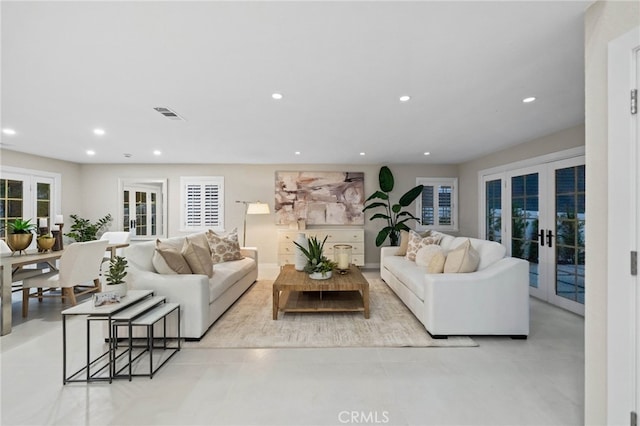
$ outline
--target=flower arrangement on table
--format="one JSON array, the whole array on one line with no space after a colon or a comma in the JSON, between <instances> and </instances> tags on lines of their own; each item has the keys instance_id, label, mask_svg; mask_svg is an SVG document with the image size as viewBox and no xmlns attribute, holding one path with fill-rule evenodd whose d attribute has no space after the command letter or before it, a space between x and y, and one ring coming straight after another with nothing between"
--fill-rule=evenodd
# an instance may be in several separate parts
<instances>
[{"instance_id":1,"label":"flower arrangement on table","mask_svg":"<svg viewBox=\"0 0 640 426\"><path fill-rule=\"evenodd\" d=\"M312 279L326 279L331 277L333 269L338 265L323 255L323 250L327 237L321 242L314 236L311 237L307 238L308 248L294 241L294 243L301 251L307 259L307 263L304 268L304 271L308 273Z\"/></svg>"}]
</instances>

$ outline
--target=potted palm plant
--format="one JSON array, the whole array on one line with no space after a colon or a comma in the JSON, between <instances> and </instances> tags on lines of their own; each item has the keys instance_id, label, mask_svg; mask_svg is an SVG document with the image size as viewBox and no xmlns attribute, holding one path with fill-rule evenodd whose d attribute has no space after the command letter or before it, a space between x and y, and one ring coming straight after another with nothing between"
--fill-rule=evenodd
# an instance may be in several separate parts
<instances>
[{"instance_id":1,"label":"potted palm plant","mask_svg":"<svg viewBox=\"0 0 640 426\"><path fill-rule=\"evenodd\" d=\"M324 256L323 250L327 237L321 242L314 236L312 236L307 239L308 245L308 249L297 242L294 243L307 259L307 263L303 270L308 273L310 278L315 279L326 279L331 278L333 269L338 265Z\"/></svg>"},{"instance_id":2,"label":"potted palm plant","mask_svg":"<svg viewBox=\"0 0 640 426\"><path fill-rule=\"evenodd\" d=\"M423 190L423 185L418 185L411 189L401 196L398 203L391 204L390 194L394 187L394 178L392 173L386 165L380 168L379 177L379 183L380 189L372 194L365 202L371 202L364 207L363 211L374 208L383 207L385 211L384 213L376 213L369 220L382 219L386 221L386 226L381 229L376 238L376 246L380 247L389 236L391 246L397 246L399 242L399 237L400 231L404 230L408 231L411 229L405 224L408 220L416 220L419 224L421 220L408 211L402 209L408 206L420 196ZM371 201L373 200L382 200L382 201Z\"/></svg>"},{"instance_id":3,"label":"potted palm plant","mask_svg":"<svg viewBox=\"0 0 640 426\"><path fill-rule=\"evenodd\" d=\"M31 219L25 220L18 218L7 224L8 232L7 239L7 243L12 250L12 251L17 252L24 251L31 244L33 237L33 233L36 227L35 224L31 224Z\"/></svg>"},{"instance_id":4,"label":"potted palm plant","mask_svg":"<svg viewBox=\"0 0 640 426\"><path fill-rule=\"evenodd\" d=\"M120 297L124 297L127 292L127 285L124 279L127 274L126 268L128 263L125 257L120 256L116 256L110 260L108 272L105 275L107 283L107 290L116 292Z\"/></svg>"}]
</instances>

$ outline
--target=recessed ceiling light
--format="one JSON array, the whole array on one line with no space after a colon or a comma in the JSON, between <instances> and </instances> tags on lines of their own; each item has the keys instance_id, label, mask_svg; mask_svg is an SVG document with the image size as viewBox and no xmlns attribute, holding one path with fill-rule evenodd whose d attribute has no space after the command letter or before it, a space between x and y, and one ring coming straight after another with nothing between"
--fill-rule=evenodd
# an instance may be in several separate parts
<instances>
[{"instance_id":1,"label":"recessed ceiling light","mask_svg":"<svg viewBox=\"0 0 640 426\"><path fill-rule=\"evenodd\" d=\"M425 157L426 156L429 156L430 154L430 152L424 152Z\"/></svg>"},{"instance_id":2,"label":"recessed ceiling light","mask_svg":"<svg viewBox=\"0 0 640 426\"><path fill-rule=\"evenodd\" d=\"M93 130L93 134L101 136L105 134L105 130L103 129L97 128Z\"/></svg>"},{"instance_id":3,"label":"recessed ceiling light","mask_svg":"<svg viewBox=\"0 0 640 426\"><path fill-rule=\"evenodd\" d=\"M360 152L359 156L360 155L361 156L365 156L365 152Z\"/></svg>"},{"instance_id":4,"label":"recessed ceiling light","mask_svg":"<svg viewBox=\"0 0 640 426\"><path fill-rule=\"evenodd\" d=\"M87 150L86 153L87 155L92 156L96 154L96 152L92 150Z\"/></svg>"},{"instance_id":5,"label":"recessed ceiling light","mask_svg":"<svg viewBox=\"0 0 640 426\"><path fill-rule=\"evenodd\" d=\"M154 150L153 153L154 155L159 156L163 153L159 150Z\"/></svg>"},{"instance_id":6,"label":"recessed ceiling light","mask_svg":"<svg viewBox=\"0 0 640 426\"><path fill-rule=\"evenodd\" d=\"M9 128L4 128L3 130L2 128L2 133L8 135L15 135L16 133L17 132L13 129Z\"/></svg>"},{"instance_id":7,"label":"recessed ceiling light","mask_svg":"<svg viewBox=\"0 0 640 426\"><path fill-rule=\"evenodd\" d=\"M278 100L282 99L283 97L284 96L280 93L274 93L271 95L273 99Z\"/></svg>"},{"instance_id":8,"label":"recessed ceiling light","mask_svg":"<svg viewBox=\"0 0 640 426\"><path fill-rule=\"evenodd\" d=\"M402 95L404 96L400 96L399 100L402 102L406 102L410 100L411 98L411 97L407 95Z\"/></svg>"},{"instance_id":9,"label":"recessed ceiling light","mask_svg":"<svg viewBox=\"0 0 640 426\"><path fill-rule=\"evenodd\" d=\"M527 97L522 100L523 103L530 103L535 101L537 99L534 97Z\"/></svg>"},{"instance_id":10,"label":"recessed ceiling light","mask_svg":"<svg viewBox=\"0 0 640 426\"><path fill-rule=\"evenodd\" d=\"M295 155L299 155L302 153L300 151L296 151L295 154Z\"/></svg>"}]
</instances>

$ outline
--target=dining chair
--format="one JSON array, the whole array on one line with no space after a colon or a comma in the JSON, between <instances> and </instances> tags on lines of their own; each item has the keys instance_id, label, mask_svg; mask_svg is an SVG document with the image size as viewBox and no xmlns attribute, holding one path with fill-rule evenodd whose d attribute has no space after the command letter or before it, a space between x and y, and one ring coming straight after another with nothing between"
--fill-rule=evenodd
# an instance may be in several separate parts
<instances>
[{"instance_id":1,"label":"dining chair","mask_svg":"<svg viewBox=\"0 0 640 426\"><path fill-rule=\"evenodd\" d=\"M107 240L109 244L129 244L131 237L131 233L127 231L108 231L104 232L100 238L100 240ZM103 262L111 260L111 252L106 252L103 258ZM119 256L123 255L122 254L122 249L117 249L115 253Z\"/></svg>"},{"instance_id":2,"label":"dining chair","mask_svg":"<svg viewBox=\"0 0 640 426\"><path fill-rule=\"evenodd\" d=\"M92 292L99 292L101 288L101 283L99 278L102 259L108 243L107 239L93 241L72 243L65 248L59 261L59 269L38 277L23 279L22 317L28 317L29 298L38 298L39 302L45 297L62 297L63 303L67 298L72 305L76 305L76 297ZM61 295L44 295L45 291L50 291L61 288ZM31 288L37 288L36 293L31 293Z\"/></svg>"}]
</instances>

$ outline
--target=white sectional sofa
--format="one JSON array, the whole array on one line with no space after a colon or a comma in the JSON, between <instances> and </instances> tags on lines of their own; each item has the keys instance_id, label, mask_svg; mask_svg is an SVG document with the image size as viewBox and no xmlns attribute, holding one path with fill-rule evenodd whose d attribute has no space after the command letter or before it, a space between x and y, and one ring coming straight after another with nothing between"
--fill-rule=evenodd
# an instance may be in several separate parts
<instances>
[{"instance_id":1,"label":"white sectional sofa","mask_svg":"<svg viewBox=\"0 0 640 426\"><path fill-rule=\"evenodd\" d=\"M506 251L505 247L495 242L470 238L471 246L480 254L480 261L476 272L464 273L447 273L431 274L426 272L426 268L417 264L403 256L397 256L398 247L383 247L381 251L380 276L422 323L433 337L442 338L451 335L507 335L517 338L526 338L529 333L529 265L525 260L505 256ZM439 244L446 250L454 249L466 241L467 237L458 237L442 234L442 238Z\"/></svg>"},{"instance_id":2,"label":"white sectional sofa","mask_svg":"<svg viewBox=\"0 0 640 426\"><path fill-rule=\"evenodd\" d=\"M256 281L258 272L257 264L258 260L257 248L241 248L243 259L214 264L212 278L205 275L187 274L171 275L158 273L154 267L152 261L156 246L155 240L132 244L123 251L129 263L127 279L128 289L152 289L156 295L166 296L168 302L176 302L180 304L181 324L181 336L190 339L200 339L217 319ZM185 241L185 237L175 237L163 241L180 249Z\"/></svg>"}]
</instances>

